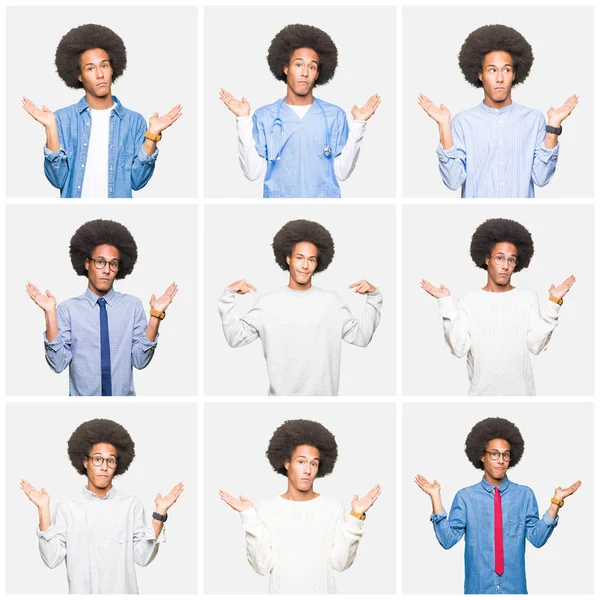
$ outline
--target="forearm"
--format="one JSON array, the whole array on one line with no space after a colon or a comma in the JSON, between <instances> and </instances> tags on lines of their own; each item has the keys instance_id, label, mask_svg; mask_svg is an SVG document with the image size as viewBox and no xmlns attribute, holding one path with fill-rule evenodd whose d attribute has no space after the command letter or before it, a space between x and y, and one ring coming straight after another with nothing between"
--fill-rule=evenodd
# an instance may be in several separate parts
<instances>
[{"instance_id":1,"label":"forearm","mask_svg":"<svg viewBox=\"0 0 600 600\"><path fill-rule=\"evenodd\" d=\"M57 337L59 333L57 316L55 307L45 312L46 332L46 337L49 342L52 342Z\"/></svg>"},{"instance_id":2,"label":"forearm","mask_svg":"<svg viewBox=\"0 0 600 600\"><path fill-rule=\"evenodd\" d=\"M150 157L155 151L157 147L157 142L146 137L143 145L143 149L146 154Z\"/></svg>"},{"instance_id":3,"label":"forearm","mask_svg":"<svg viewBox=\"0 0 600 600\"><path fill-rule=\"evenodd\" d=\"M237 117L236 122L238 141L238 155L240 166L245 177L252 181L258 180L264 168L265 160L258 153L252 131L252 119L249 117Z\"/></svg>"},{"instance_id":4,"label":"forearm","mask_svg":"<svg viewBox=\"0 0 600 600\"><path fill-rule=\"evenodd\" d=\"M159 537L162 531L164 526L164 522L154 518L152 520L152 524L156 539ZM158 513L158 508L157 511Z\"/></svg>"},{"instance_id":5,"label":"forearm","mask_svg":"<svg viewBox=\"0 0 600 600\"><path fill-rule=\"evenodd\" d=\"M443 509L442 499L441 498L441 494L433 494L429 496L431 501L432 507L432 513L436 514L436 515L441 513Z\"/></svg>"},{"instance_id":6,"label":"forearm","mask_svg":"<svg viewBox=\"0 0 600 600\"><path fill-rule=\"evenodd\" d=\"M44 507L38 507L39 527L40 531L44 532L49 529L52 524L49 505Z\"/></svg>"},{"instance_id":7,"label":"forearm","mask_svg":"<svg viewBox=\"0 0 600 600\"><path fill-rule=\"evenodd\" d=\"M471 348L471 336L467 316L461 313L459 309L454 306L454 302L451 296L446 296L438 299L439 314L442 318L444 335L446 342L452 353L459 358L465 356Z\"/></svg>"},{"instance_id":8,"label":"forearm","mask_svg":"<svg viewBox=\"0 0 600 600\"><path fill-rule=\"evenodd\" d=\"M340 572L346 570L353 564L363 532L364 521L357 518L351 515L347 515L346 520L342 525L337 528L334 545L332 551L331 560L333 569Z\"/></svg>"},{"instance_id":9,"label":"forearm","mask_svg":"<svg viewBox=\"0 0 600 600\"><path fill-rule=\"evenodd\" d=\"M342 337L345 342L362 347L366 347L370 342L379 324L381 317L381 309L383 301L381 294L377 288L374 292L367 294L366 305L360 318L356 319L352 318L347 321L347 316L351 316L350 310L345 307L342 310L348 315L343 317L345 320Z\"/></svg>"},{"instance_id":10,"label":"forearm","mask_svg":"<svg viewBox=\"0 0 600 600\"><path fill-rule=\"evenodd\" d=\"M454 144L451 126L451 121L449 120L438 124L439 135L440 139L440 143L443 149L446 150L452 148Z\"/></svg>"},{"instance_id":11,"label":"forearm","mask_svg":"<svg viewBox=\"0 0 600 600\"><path fill-rule=\"evenodd\" d=\"M344 181L350 177L357 163L363 138L366 128L367 121L352 121L349 125L349 133L347 141L340 155L334 159L334 166L335 174L338 180Z\"/></svg>"},{"instance_id":12,"label":"forearm","mask_svg":"<svg viewBox=\"0 0 600 600\"><path fill-rule=\"evenodd\" d=\"M53 153L59 152L60 145L58 133L58 129L56 123L53 124L45 128L46 136L46 145L49 150Z\"/></svg>"},{"instance_id":13,"label":"forearm","mask_svg":"<svg viewBox=\"0 0 600 600\"><path fill-rule=\"evenodd\" d=\"M159 318L152 315L150 315L149 318L145 333L146 337L150 342L154 342L157 336L161 321Z\"/></svg>"}]
</instances>

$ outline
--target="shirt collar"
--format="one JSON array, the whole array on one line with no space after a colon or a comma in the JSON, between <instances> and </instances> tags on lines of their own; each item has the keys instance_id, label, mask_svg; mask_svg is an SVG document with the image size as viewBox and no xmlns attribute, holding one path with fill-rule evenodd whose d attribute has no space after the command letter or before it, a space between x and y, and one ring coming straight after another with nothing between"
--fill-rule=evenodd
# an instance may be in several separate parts
<instances>
[{"instance_id":1,"label":"shirt collar","mask_svg":"<svg viewBox=\"0 0 600 600\"><path fill-rule=\"evenodd\" d=\"M486 114L499 117L500 116L506 116L511 113L516 105L514 102L500 109L495 109L488 106L482 101L480 105L482 111Z\"/></svg>"},{"instance_id":2,"label":"shirt collar","mask_svg":"<svg viewBox=\"0 0 600 600\"><path fill-rule=\"evenodd\" d=\"M82 490L82 494L86 499L93 500L107 500L111 499L115 496L117 492L115 486L112 487L104 498L101 498L87 488L85 485Z\"/></svg>"},{"instance_id":3,"label":"shirt collar","mask_svg":"<svg viewBox=\"0 0 600 600\"><path fill-rule=\"evenodd\" d=\"M95 306L97 303L100 297L93 293L88 287L85 292L84 295L89 302L91 306ZM108 305L112 306L115 299L116 295L114 288L110 288L112 289L105 295L103 297Z\"/></svg>"},{"instance_id":4,"label":"shirt collar","mask_svg":"<svg viewBox=\"0 0 600 600\"><path fill-rule=\"evenodd\" d=\"M492 485L486 481L484 476L481 481L482 487L489 493L493 493L494 487L497 487ZM498 487L502 495L511 483L506 475L501 484Z\"/></svg>"},{"instance_id":5,"label":"shirt collar","mask_svg":"<svg viewBox=\"0 0 600 600\"><path fill-rule=\"evenodd\" d=\"M125 110L116 96L112 95L112 99L115 104L113 110L119 117L119 118L123 119L125 114ZM86 110L91 108L90 107L86 100L86 98L84 95L77 104L77 109L79 113L81 113Z\"/></svg>"}]
</instances>

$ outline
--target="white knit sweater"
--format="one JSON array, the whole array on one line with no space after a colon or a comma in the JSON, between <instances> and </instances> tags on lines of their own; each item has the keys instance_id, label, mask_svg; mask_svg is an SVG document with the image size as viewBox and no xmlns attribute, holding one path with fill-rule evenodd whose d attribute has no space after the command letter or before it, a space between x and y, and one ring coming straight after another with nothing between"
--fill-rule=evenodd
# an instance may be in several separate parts
<instances>
[{"instance_id":1,"label":"white knit sweater","mask_svg":"<svg viewBox=\"0 0 600 600\"><path fill-rule=\"evenodd\" d=\"M439 298L439 306L446 341L452 353L458 357L467 356L467 365L470 384L469 394L498 396L519 395L535 395L535 386L529 353L539 354L545 349L558 322L560 306L551 300L546 301L542 313L537 295L532 291L515 288L509 292L495 293L478 290L462 298L455 309L452 297Z\"/></svg>"},{"instance_id":2,"label":"white knit sweater","mask_svg":"<svg viewBox=\"0 0 600 600\"><path fill-rule=\"evenodd\" d=\"M261 504L257 509L253 508L240 513L243 528L246 532L246 544L248 561L257 573L263 575L270 574L269 593L294 593L317 594L336 593L333 570L342 571L350 567L355 558L362 532L364 522L350 515L346 515L341 501L321 496L309 501L297 502L286 500L280 497Z\"/></svg>"},{"instance_id":3,"label":"white knit sweater","mask_svg":"<svg viewBox=\"0 0 600 600\"><path fill-rule=\"evenodd\" d=\"M238 316L235 304L236 293L227 287L219 299L218 305L227 342L233 347L245 346L261 337L270 383L269 395L334 396L338 395L342 340L355 345L364 347L369 344L380 320L382 297L379 291L366 295L366 306L360 318L355 318L340 296L334 292L313 286L305 291L292 290L288 287L261 296L251 310L242 318Z\"/></svg>"}]
</instances>

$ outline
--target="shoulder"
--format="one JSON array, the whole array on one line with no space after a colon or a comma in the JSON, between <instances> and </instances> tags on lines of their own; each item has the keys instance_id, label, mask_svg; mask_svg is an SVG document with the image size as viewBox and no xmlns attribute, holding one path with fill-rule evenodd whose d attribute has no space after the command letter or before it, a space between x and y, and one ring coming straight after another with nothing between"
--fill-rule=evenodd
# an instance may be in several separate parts
<instances>
[{"instance_id":1,"label":"shoulder","mask_svg":"<svg viewBox=\"0 0 600 600\"><path fill-rule=\"evenodd\" d=\"M480 105L461 111L457 113L452 117L452 121L460 123L460 122L464 122L472 119L476 115L481 113Z\"/></svg>"},{"instance_id":2,"label":"shoulder","mask_svg":"<svg viewBox=\"0 0 600 600\"><path fill-rule=\"evenodd\" d=\"M342 501L336 498L333 498L328 496L320 495L318 500L319 500L324 511L334 513L344 512L344 505Z\"/></svg>"},{"instance_id":3,"label":"shoulder","mask_svg":"<svg viewBox=\"0 0 600 600\"><path fill-rule=\"evenodd\" d=\"M268 117L274 118L277 111L280 100L278 100L270 104L262 106L258 108L254 111L253 118L257 119L262 120Z\"/></svg>"},{"instance_id":4,"label":"shoulder","mask_svg":"<svg viewBox=\"0 0 600 600\"><path fill-rule=\"evenodd\" d=\"M70 119L76 117L79 111L78 108L78 103L77 103L56 110L55 113L56 117L62 120Z\"/></svg>"},{"instance_id":5,"label":"shoulder","mask_svg":"<svg viewBox=\"0 0 600 600\"><path fill-rule=\"evenodd\" d=\"M510 483L510 488L511 492L517 493L525 497L534 497L534 492L530 487L516 483L511 480Z\"/></svg>"},{"instance_id":6,"label":"shoulder","mask_svg":"<svg viewBox=\"0 0 600 600\"><path fill-rule=\"evenodd\" d=\"M456 493L455 500L468 498L472 496L481 489L481 483L479 482L472 485L461 489Z\"/></svg>"},{"instance_id":7,"label":"shoulder","mask_svg":"<svg viewBox=\"0 0 600 600\"><path fill-rule=\"evenodd\" d=\"M140 298L137 297L130 294L125 293L115 292L115 304L136 305L142 306L143 304Z\"/></svg>"},{"instance_id":8,"label":"shoulder","mask_svg":"<svg viewBox=\"0 0 600 600\"><path fill-rule=\"evenodd\" d=\"M67 311L70 309L80 305L84 302L89 304L85 294L81 294L81 295L70 298L63 301L58 304L57 307L59 310L63 310Z\"/></svg>"},{"instance_id":9,"label":"shoulder","mask_svg":"<svg viewBox=\"0 0 600 600\"><path fill-rule=\"evenodd\" d=\"M510 293L515 295L515 297L525 302L529 303L538 301L538 297L535 291L525 288L521 288L517 287Z\"/></svg>"},{"instance_id":10,"label":"shoulder","mask_svg":"<svg viewBox=\"0 0 600 600\"><path fill-rule=\"evenodd\" d=\"M340 107L334 104L324 101L319 98L318 100L321 105L326 112L330 115L334 116L337 118L346 118L346 112Z\"/></svg>"},{"instance_id":11,"label":"shoulder","mask_svg":"<svg viewBox=\"0 0 600 600\"><path fill-rule=\"evenodd\" d=\"M530 118L533 120L546 120L542 112L536 109L534 109L518 104L514 103L514 114L520 117L525 117Z\"/></svg>"}]
</instances>

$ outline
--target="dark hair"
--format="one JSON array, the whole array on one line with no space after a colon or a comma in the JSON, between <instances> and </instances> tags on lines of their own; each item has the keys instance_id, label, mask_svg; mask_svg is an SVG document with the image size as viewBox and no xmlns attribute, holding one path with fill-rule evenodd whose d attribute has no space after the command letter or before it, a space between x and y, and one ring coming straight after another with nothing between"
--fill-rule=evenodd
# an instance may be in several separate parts
<instances>
[{"instance_id":1,"label":"dark hair","mask_svg":"<svg viewBox=\"0 0 600 600\"><path fill-rule=\"evenodd\" d=\"M100 219L87 222L77 229L70 242L70 256L72 265L77 274L83 276L88 276L85 264L86 259L90 258L95 248L104 244L115 246L119 251L119 270L116 275L115 279L122 279L131 273L137 260L137 247L134 239L128 229L120 223L114 221Z\"/></svg>"},{"instance_id":2,"label":"dark hair","mask_svg":"<svg viewBox=\"0 0 600 600\"><path fill-rule=\"evenodd\" d=\"M469 34L462 46L458 56L460 68L466 80L474 86L479 88L483 85L478 76L482 71L484 58L489 53L495 51L503 51L510 54L513 62L513 70L515 74L513 85L521 83L528 77L534 58L532 48L525 38L516 30L505 25L495 24L481 27Z\"/></svg>"},{"instance_id":3,"label":"dark hair","mask_svg":"<svg viewBox=\"0 0 600 600\"><path fill-rule=\"evenodd\" d=\"M324 477L332 472L337 458L337 444L333 434L318 422L307 420L299 419L285 421L274 433L269 443L266 455L272 467L277 473L287 476L287 472L284 463L290 460L295 449L299 446L306 445L315 447L319 450L320 456L318 472L316 477Z\"/></svg>"},{"instance_id":4,"label":"dark hair","mask_svg":"<svg viewBox=\"0 0 600 600\"><path fill-rule=\"evenodd\" d=\"M528 267L534 252L534 245L530 232L522 225L514 220L499 218L495 218L487 220L478 226L471 239L470 252L472 259L478 267L487 270L485 260L491 256L491 252L497 243L506 242L513 244L517 249L518 262L514 270L516 272Z\"/></svg>"},{"instance_id":5,"label":"dark hair","mask_svg":"<svg viewBox=\"0 0 600 600\"><path fill-rule=\"evenodd\" d=\"M524 441L519 430L515 424L503 418L495 417L497 418L488 418L479 422L472 428L465 441L465 452L469 460L475 467L483 470L483 464L481 458L485 453L488 443L494 439L504 439L510 446L511 457L509 468L516 466L522 457L524 450Z\"/></svg>"},{"instance_id":6,"label":"dark hair","mask_svg":"<svg viewBox=\"0 0 600 600\"><path fill-rule=\"evenodd\" d=\"M72 29L62 37L56 50L55 62L58 74L69 87L77 89L82 88L83 84L77 77L81 75L80 60L80 55L88 50L98 48L103 50L108 54L113 73L112 80L114 81L123 74L127 63L126 49L122 38L105 26L93 24L87 24Z\"/></svg>"},{"instance_id":7,"label":"dark hair","mask_svg":"<svg viewBox=\"0 0 600 600\"><path fill-rule=\"evenodd\" d=\"M326 270L334 257L335 249L332 237L328 230L318 223L302 219L287 222L279 231L278 231L273 240L272 246L277 264L284 270L289 271L289 265L287 264L286 257L291 256L296 245L301 242L307 242L316 246L318 251L317 260L318 264L314 272L316 273Z\"/></svg>"},{"instance_id":8,"label":"dark hair","mask_svg":"<svg viewBox=\"0 0 600 600\"><path fill-rule=\"evenodd\" d=\"M273 39L268 50L267 60L271 71L276 78L281 81L286 81L287 77L283 71L283 67L288 65L295 50L302 48L309 48L315 51L319 58L319 75L313 86L326 84L334 75L337 65L337 49L331 37L323 31L313 26L298 24L285 26Z\"/></svg>"},{"instance_id":9,"label":"dark hair","mask_svg":"<svg viewBox=\"0 0 600 600\"><path fill-rule=\"evenodd\" d=\"M84 476L87 472L83 464L83 459L88 455L95 444L104 443L113 445L117 452L117 466L114 476L124 474L128 469L135 456L134 443L126 429L114 421L106 419L93 419L78 426L71 436L68 442L68 454L72 464L78 472Z\"/></svg>"}]
</instances>

